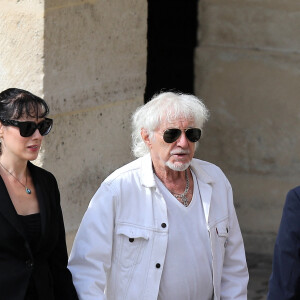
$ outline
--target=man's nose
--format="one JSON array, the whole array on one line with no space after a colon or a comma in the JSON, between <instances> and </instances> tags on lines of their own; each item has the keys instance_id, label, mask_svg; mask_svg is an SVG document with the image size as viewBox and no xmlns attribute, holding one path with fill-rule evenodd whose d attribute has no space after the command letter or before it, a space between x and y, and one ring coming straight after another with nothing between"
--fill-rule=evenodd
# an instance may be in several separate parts
<instances>
[{"instance_id":1,"label":"man's nose","mask_svg":"<svg viewBox=\"0 0 300 300\"><path fill-rule=\"evenodd\" d=\"M177 145L183 148L188 146L188 140L184 131L183 130L180 136L177 141Z\"/></svg>"}]
</instances>

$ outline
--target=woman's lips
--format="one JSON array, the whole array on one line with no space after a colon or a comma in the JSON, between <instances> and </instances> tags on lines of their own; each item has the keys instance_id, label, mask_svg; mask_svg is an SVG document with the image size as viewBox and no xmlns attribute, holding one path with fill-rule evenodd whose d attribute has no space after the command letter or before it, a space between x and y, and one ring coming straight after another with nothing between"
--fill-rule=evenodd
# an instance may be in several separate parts
<instances>
[{"instance_id":1,"label":"woman's lips","mask_svg":"<svg viewBox=\"0 0 300 300\"><path fill-rule=\"evenodd\" d=\"M39 146L37 145L30 145L32 146L28 146L27 148L32 151L36 151L39 150Z\"/></svg>"}]
</instances>

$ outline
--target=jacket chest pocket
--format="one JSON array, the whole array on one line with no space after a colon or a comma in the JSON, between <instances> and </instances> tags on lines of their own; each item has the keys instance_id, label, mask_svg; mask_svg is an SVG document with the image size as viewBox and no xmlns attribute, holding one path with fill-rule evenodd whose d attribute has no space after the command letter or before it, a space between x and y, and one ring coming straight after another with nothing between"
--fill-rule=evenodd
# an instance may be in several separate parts
<instances>
[{"instance_id":1,"label":"jacket chest pocket","mask_svg":"<svg viewBox=\"0 0 300 300\"><path fill-rule=\"evenodd\" d=\"M150 234L148 230L134 227L126 225L118 225L116 231L116 235L113 254L115 252L113 259L122 266L127 268L140 263L142 259L144 251L149 239Z\"/></svg>"},{"instance_id":2,"label":"jacket chest pocket","mask_svg":"<svg viewBox=\"0 0 300 300\"><path fill-rule=\"evenodd\" d=\"M228 238L229 234L229 230L228 219L226 219L216 224L215 229L215 231L217 242L221 248L221 250L225 250L223 249L227 247Z\"/></svg>"}]
</instances>

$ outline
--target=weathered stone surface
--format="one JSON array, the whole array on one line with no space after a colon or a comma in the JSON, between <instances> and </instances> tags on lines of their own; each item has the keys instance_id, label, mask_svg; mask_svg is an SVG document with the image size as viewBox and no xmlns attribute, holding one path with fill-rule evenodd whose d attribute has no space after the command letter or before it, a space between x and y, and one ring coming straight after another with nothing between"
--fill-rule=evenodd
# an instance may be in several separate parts
<instances>
[{"instance_id":1,"label":"weathered stone surface","mask_svg":"<svg viewBox=\"0 0 300 300\"><path fill-rule=\"evenodd\" d=\"M199 14L200 28L199 32L202 44L209 45L270 50L281 51L285 51L289 53L300 51L299 31L300 25L300 3L296 1L281 1L277 0L273 1L256 1L250 0L238 1L207 0L203 1L199 1Z\"/></svg>"},{"instance_id":2,"label":"weathered stone surface","mask_svg":"<svg viewBox=\"0 0 300 300\"><path fill-rule=\"evenodd\" d=\"M300 118L298 100L300 89L299 83L300 77L299 67L300 57L295 55L286 56L279 53L267 53L259 51L240 51L236 49L219 49L208 47L202 47L197 53L197 66L196 93L203 97L211 112L211 118L207 125L203 142L206 146L208 158L215 160L222 160L226 169L238 172L248 172L256 174L296 174L299 170L300 164L299 151L300 141L296 138L300 124Z\"/></svg>"},{"instance_id":3,"label":"weathered stone surface","mask_svg":"<svg viewBox=\"0 0 300 300\"><path fill-rule=\"evenodd\" d=\"M43 95L43 76L44 78L43 65L44 44L43 37L44 33L43 2L39 1L34 2L30 1L1 1L0 4L0 80L0 91L12 87L24 88L33 92L41 96Z\"/></svg>"},{"instance_id":4,"label":"weathered stone surface","mask_svg":"<svg viewBox=\"0 0 300 300\"><path fill-rule=\"evenodd\" d=\"M131 155L131 131L130 116L132 112L137 106L141 105L141 98L136 98L104 105L88 110L54 116L54 124L53 131L44 141L44 161L43 166L55 174L60 187L63 208L67 232L78 228L82 217L91 199L103 180L113 171L133 159Z\"/></svg>"},{"instance_id":5,"label":"weathered stone surface","mask_svg":"<svg viewBox=\"0 0 300 300\"><path fill-rule=\"evenodd\" d=\"M51 103L53 113L78 110L124 99L131 99L143 94L145 85L146 51L146 36L147 6L145 1L133 0L115 1L71 1L63 5L58 1L47 5L45 12L45 80L44 84L45 96Z\"/></svg>"},{"instance_id":6,"label":"weathered stone surface","mask_svg":"<svg viewBox=\"0 0 300 300\"><path fill-rule=\"evenodd\" d=\"M288 190L299 184L300 159L299 154L300 145L299 132L300 120L299 105L300 55L299 28L300 4L293 1L267 0L263 1L249 0L242 1L230 0L225 2L220 0L199 1L199 46L196 51L195 60L195 80L196 94L204 99L211 113L211 118L205 129L203 139L197 153L198 157L215 163L223 169L232 183L237 212L244 237L247 252L259 252L269 254L273 252L274 241L277 232L286 195Z\"/></svg>"},{"instance_id":7,"label":"weathered stone surface","mask_svg":"<svg viewBox=\"0 0 300 300\"><path fill-rule=\"evenodd\" d=\"M25 0L0 2L0 91L12 86L23 88L45 98L50 107L50 117L54 117L54 129L44 140L43 150L36 163L53 172L57 179L61 193L61 200L67 233L67 240L70 249L74 235L89 202L104 178L115 169L133 159L130 150L131 136L130 117L135 108L143 103L143 97L146 79L147 17L147 1L133 0L120 1L116 0L94 1L96 0L38 1Z\"/></svg>"},{"instance_id":8,"label":"weathered stone surface","mask_svg":"<svg viewBox=\"0 0 300 300\"><path fill-rule=\"evenodd\" d=\"M38 163L54 173L60 186L69 246L88 203L103 179L116 168L132 159L130 152L130 129L129 118L132 111L143 102L146 68L147 1L134 0L116 1L77 0L11 1L0 2L0 90L13 86L27 89L45 98L49 105L55 122L53 132L45 138L44 149ZM300 3L290 0L200 0L199 5L199 45L195 53L195 93L203 98L211 112L211 118L204 130L204 135L197 153L198 157L215 163L223 169L232 183L237 211L244 236L247 252L259 251L271 254L287 190L298 184L300 166L298 129L300 124L299 102L300 56L299 26L300 22ZM265 247L257 247L263 240Z\"/></svg>"},{"instance_id":9,"label":"weathered stone surface","mask_svg":"<svg viewBox=\"0 0 300 300\"><path fill-rule=\"evenodd\" d=\"M44 91L46 100L50 103L55 122L54 132L47 142L44 163L45 167L51 168L58 178L60 184L62 196L62 205L64 213L67 231L76 230L78 226L90 200L106 176L121 165L133 159L130 150L131 137L130 116L133 110L142 103L146 77L146 44L147 5L146 1L131 0L121 1L70 1L62 3L58 1L46 1L45 12L45 70Z\"/></svg>"}]
</instances>

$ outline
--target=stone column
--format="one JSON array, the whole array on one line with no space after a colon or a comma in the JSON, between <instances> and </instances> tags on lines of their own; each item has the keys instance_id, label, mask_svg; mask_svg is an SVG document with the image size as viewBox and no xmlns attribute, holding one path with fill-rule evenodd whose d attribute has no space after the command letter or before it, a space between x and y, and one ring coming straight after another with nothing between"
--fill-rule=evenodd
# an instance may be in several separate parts
<instances>
[{"instance_id":1,"label":"stone column","mask_svg":"<svg viewBox=\"0 0 300 300\"><path fill-rule=\"evenodd\" d=\"M232 183L238 215L246 246L248 252L272 253L276 235L286 194L290 188L299 185L300 158L299 154L300 148L299 129L300 125L299 102L300 87L299 83L300 45L299 35L300 19L300 5L294 1L266 0L265 1L205 0L199 2L199 46L196 52L196 94L204 99L211 112L211 118L204 133L204 137L198 153L199 157L217 163L225 171Z\"/></svg>"},{"instance_id":2,"label":"stone column","mask_svg":"<svg viewBox=\"0 0 300 300\"><path fill-rule=\"evenodd\" d=\"M2 91L10 87L16 87L26 89L40 96L43 96L44 60L44 1L13 1L5 0L0 2L0 90Z\"/></svg>"},{"instance_id":3,"label":"stone column","mask_svg":"<svg viewBox=\"0 0 300 300\"><path fill-rule=\"evenodd\" d=\"M44 2L24 0L10 5L11 1L2 1L0 5L1 23L0 48L1 88L15 86L27 89L45 98L51 109L50 115L54 120L53 131L44 139L43 152L39 163L56 176L60 188L62 205L69 247L70 248L75 233L91 198L102 182L112 171L133 159L131 152L131 139L130 116L137 106L142 105L146 78L146 65L147 1L135 0L110 0L100 1L93 0L71 1L45 0Z\"/></svg>"}]
</instances>

